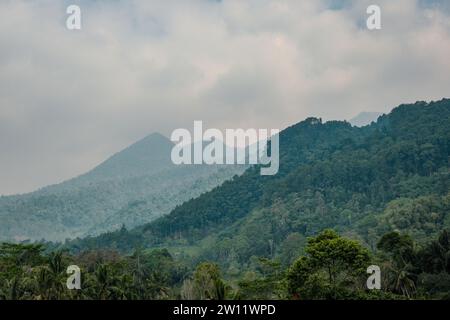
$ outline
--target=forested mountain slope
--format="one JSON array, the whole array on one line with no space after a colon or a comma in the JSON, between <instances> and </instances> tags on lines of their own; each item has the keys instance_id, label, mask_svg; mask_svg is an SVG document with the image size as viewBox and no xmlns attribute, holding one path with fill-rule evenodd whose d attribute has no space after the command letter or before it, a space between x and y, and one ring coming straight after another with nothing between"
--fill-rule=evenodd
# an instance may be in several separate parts
<instances>
[{"instance_id":1,"label":"forested mountain slope","mask_svg":"<svg viewBox=\"0 0 450 320\"><path fill-rule=\"evenodd\" d=\"M73 242L68 245L75 250L100 247L108 247L127 251L137 246L154 247L165 246L180 254L191 253L199 259L210 259L229 267L248 264L251 256L279 257L287 263L301 250L305 243L305 237L330 227L360 240L372 247L382 234L390 230L401 230L409 233L419 240L425 240L435 236L446 226L450 226L449 205L450 99L429 103L421 102L397 107L390 114L380 117L376 123L362 128L353 127L347 122L334 121L323 123L320 119L310 118L280 132L280 172L274 176L260 176L257 166L250 168L242 175L174 209L171 213L148 224L130 231L124 230Z\"/></svg>"},{"instance_id":2,"label":"forested mountain slope","mask_svg":"<svg viewBox=\"0 0 450 320\"><path fill-rule=\"evenodd\" d=\"M0 197L0 240L41 240L62 241L66 239L96 234L117 229L124 225L129 228L147 223L160 216L169 213L176 205L195 197L237 174L242 172L245 168L237 166L177 166L172 163L170 156L173 145L169 139L159 134L155 133L139 141L113 156L86 174L57 185L50 186L28 194L4 197Z\"/></svg>"}]
</instances>

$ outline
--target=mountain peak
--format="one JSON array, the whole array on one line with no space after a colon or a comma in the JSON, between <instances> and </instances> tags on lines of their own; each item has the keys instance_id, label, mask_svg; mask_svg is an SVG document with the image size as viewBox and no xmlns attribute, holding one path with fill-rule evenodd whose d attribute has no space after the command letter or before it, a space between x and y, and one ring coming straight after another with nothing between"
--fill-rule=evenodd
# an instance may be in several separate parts
<instances>
[{"instance_id":1,"label":"mountain peak","mask_svg":"<svg viewBox=\"0 0 450 320\"><path fill-rule=\"evenodd\" d=\"M155 132L151 133L139 141L147 140L145 141L156 141L172 143L169 138L168 138L162 134L158 132Z\"/></svg>"},{"instance_id":2,"label":"mountain peak","mask_svg":"<svg viewBox=\"0 0 450 320\"><path fill-rule=\"evenodd\" d=\"M154 132L145 137L112 156L88 173L86 175L97 178L106 179L120 176L124 177L129 176L145 175L155 173L165 169L172 165L170 158L173 143L166 137L158 132Z\"/></svg>"}]
</instances>

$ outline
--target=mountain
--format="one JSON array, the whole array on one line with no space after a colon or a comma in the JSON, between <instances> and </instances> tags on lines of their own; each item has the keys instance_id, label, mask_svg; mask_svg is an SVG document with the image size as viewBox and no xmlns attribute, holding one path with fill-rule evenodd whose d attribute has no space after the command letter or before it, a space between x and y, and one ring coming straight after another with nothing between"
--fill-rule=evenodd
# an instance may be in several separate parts
<instances>
[{"instance_id":1,"label":"mountain","mask_svg":"<svg viewBox=\"0 0 450 320\"><path fill-rule=\"evenodd\" d=\"M169 248L173 254L199 261L209 260L217 262L230 274L235 270L245 270L253 257L277 258L288 264L304 247L307 238L327 228L332 228L373 248L383 233L396 230L409 233L417 240L426 242L450 225L450 172L449 167L450 145L450 99L435 102L420 102L395 108L390 114L379 117L376 123L360 128L341 121L330 121L323 124L319 119L309 118L280 132L280 170L276 176L260 176L258 166L249 167L244 173L201 195L178 206L168 214L150 223L131 230L122 230L68 243L67 247L75 251L98 248L110 248L128 252L139 246Z\"/></svg>"},{"instance_id":2,"label":"mountain","mask_svg":"<svg viewBox=\"0 0 450 320\"><path fill-rule=\"evenodd\" d=\"M373 122L376 122L378 118L382 115L382 113L376 112L362 112L358 114L358 115L348 121L354 126L361 127L368 125L369 125Z\"/></svg>"},{"instance_id":3,"label":"mountain","mask_svg":"<svg viewBox=\"0 0 450 320\"><path fill-rule=\"evenodd\" d=\"M173 146L172 142L164 136L158 133L154 133L133 144L122 151L114 155L85 175L90 180L100 180L116 178L124 178L134 176L147 175L160 172L173 166L170 157L171 150Z\"/></svg>"},{"instance_id":4,"label":"mountain","mask_svg":"<svg viewBox=\"0 0 450 320\"><path fill-rule=\"evenodd\" d=\"M244 166L209 166L205 165L191 166L176 166L171 162L170 155L173 146L172 141L155 132L114 155L92 170L83 175L59 184L46 187L28 194L4 197L0 197L0 240L44 240L59 241L71 238L93 235L112 230L118 229L123 225L130 228L149 222L158 217L168 213L178 205L207 191L244 170Z\"/></svg>"}]
</instances>

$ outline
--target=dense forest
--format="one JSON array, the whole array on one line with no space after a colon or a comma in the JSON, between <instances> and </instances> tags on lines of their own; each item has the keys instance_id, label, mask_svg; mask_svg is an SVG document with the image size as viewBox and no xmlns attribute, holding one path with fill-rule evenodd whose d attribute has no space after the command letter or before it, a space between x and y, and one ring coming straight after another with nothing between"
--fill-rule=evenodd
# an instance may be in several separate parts
<instances>
[{"instance_id":1,"label":"dense forest","mask_svg":"<svg viewBox=\"0 0 450 320\"><path fill-rule=\"evenodd\" d=\"M448 231L443 231L438 238L423 246L419 246L409 235L392 232L386 234L378 241L376 254L372 253L357 241L342 237L333 230L327 229L316 236L308 238L303 254L295 258L292 264L286 267L279 260L260 257L251 259L251 268L242 271L239 277L224 277L218 264L206 261L193 266L186 262L175 259L166 249L136 250L128 255L122 255L115 251L107 250L86 251L75 255L64 250L45 254L42 244L4 244L0 246L0 299L190 299L211 299L215 300L234 299L422 299L450 299L450 240ZM368 290L366 286L366 269L371 263L381 267L381 289ZM81 289L69 290L66 284L68 278L66 267L75 264L81 268Z\"/></svg>"},{"instance_id":2,"label":"dense forest","mask_svg":"<svg viewBox=\"0 0 450 320\"><path fill-rule=\"evenodd\" d=\"M249 298L306 299L367 299L450 298L450 258L448 230L450 226L450 174L449 167L450 145L450 99L434 102L421 102L397 107L389 114L381 116L376 123L360 128L341 121L324 122L316 118L310 118L280 132L280 170L276 176L261 176L258 166L254 166L210 191L179 205L168 214L148 224L131 229L125 227L97 236L54 243L3 245L0 254L1 261L0 298L46 299L59 298L146 299L184 298L189 299L245 299ZM78 264L82 269L84 289L69 291L64 287L65 265ZM371 263L380 266L382 277L381 290L366 290L367 268Z\"/></svg>"}]
</instances>

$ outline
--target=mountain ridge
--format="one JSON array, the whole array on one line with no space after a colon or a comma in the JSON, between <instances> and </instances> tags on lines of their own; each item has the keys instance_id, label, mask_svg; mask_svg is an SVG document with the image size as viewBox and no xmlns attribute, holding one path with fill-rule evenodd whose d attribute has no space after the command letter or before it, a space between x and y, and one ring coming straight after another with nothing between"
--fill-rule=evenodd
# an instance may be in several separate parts
<instances>
[{"instance_id":1,"label":"mountain ridge","mask_svg":"<svg viewBox=\"0 0 450 320\"><path fill-rule=\"evenodd\" d=\"M98 234L106 231L120 228L122 224L132 227L142 224L168 212L175 206L206 191L232 176L241 172L242 168L231 166L222 168L211 166L177 166L172 163L170 156L173 144L168 138L158 133L152 133L116 153L88 172L58 184L47 186L33 192L20 195L0 197L0 218L3 222L0 226L0 239L21 241L27 239L60 241L65 239ZM138 213L135 202L142 204Z\"/></svg>"},{"instance_id":2,"label":"mountain ridge","mask_svg":"<svg viewBox=\"0 0 450 320\"><path fill-rule=\"evenodd\" d=\"M450 182L449 160L450 150L450 99L444 99L436 102L417 102L413 104L399 106L386 115L381 116L376 123L360 128L343 121L329 121L323 124L320 119L309 118L280 132L280 170L278 175L270 177L259 177L257 166L250 167L245 173L200 196L173 209L170 214L135 229L104 234L100 236L68 243L68 248L82 248L86 250L97 248L110 248L128 252L136 247L168 247L174 253L190 252L198 261L209 260L218 262L229 269L235 264L245 264L251 256L273 257L286 249L291 238L305 239L327 228L334 228L371 246L380 235L399 226L425 240L435 235L445 226L450 226L450 217L446 212ZM403 206L414 206L413 203L424 203L418 218L403 216L409 214Z\"/></svg>"}]
</instances>

